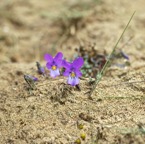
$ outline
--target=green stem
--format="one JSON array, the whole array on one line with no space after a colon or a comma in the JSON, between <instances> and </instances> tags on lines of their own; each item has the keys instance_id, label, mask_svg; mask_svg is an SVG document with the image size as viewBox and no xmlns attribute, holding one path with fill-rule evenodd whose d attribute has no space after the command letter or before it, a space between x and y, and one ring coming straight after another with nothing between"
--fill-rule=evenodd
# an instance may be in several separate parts
<instances>
[{"instance_id":1,"label":"green stem","mask_svg":"<svg viewBox=\"0 0 145 144\"><path fill-rule=\"evenodd\" d=\"M135 13L136 12L134 12L128 22L122 33L114 47L111 53L108 58L108 59L102 69L99 73L100 74L97 74L96 80L94 85L90 92L90 96L91 96L96 87L101 80L103 76L103 74L104 74L109 63L111 58L115 51L119 43L123 36L131 21Z\"/></svg>"}]
</instances>

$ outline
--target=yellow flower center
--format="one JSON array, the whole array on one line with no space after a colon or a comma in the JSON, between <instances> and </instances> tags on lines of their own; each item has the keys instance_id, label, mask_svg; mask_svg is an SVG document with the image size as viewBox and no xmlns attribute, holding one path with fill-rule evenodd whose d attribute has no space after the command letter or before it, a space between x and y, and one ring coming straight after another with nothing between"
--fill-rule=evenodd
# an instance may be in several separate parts
<instances>
[{"instance_id":1,"label":"yellow flower center","mask_svg":"<svg viewBox=\"0 0 145 144\"><path fill-rule=\"evenodd\" d=\"M72 72L71 75L71 77L75 78L74 77L76 76L74 72Z\"/></svg>"},{"instance_id":2,"label":"yellow flower center","mask_svg":"<svg viewBox=\"0 0 145 144\"><path fill-rule=\"evenodd\" d=\"M57 67L54 65L52 66L52 70L56 70Z\"/></svg>"}]
</instances>

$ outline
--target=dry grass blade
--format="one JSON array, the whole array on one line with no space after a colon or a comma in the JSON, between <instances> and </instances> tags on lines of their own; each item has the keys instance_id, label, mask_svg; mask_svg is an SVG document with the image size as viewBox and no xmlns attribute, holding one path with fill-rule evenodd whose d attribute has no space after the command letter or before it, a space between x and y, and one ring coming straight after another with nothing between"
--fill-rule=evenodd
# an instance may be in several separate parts
<instances>
[{"instance_id":1,"label":"dry grass blade","mask_svg":"<svg viewBox=\"0 0 145 144\"><path fill-rule=\"evenodd\" d=\"M100 72L97 74L95 83L93 87L90 92L90 97L93 93L93 92L98 84L101 80L103 76L103 75L105 72L107 67L110 62L110 60L113 54L114 54L117 47L124 34L128 27L135 13L136 12L134 12L128 22L122 33L114 47L111 53L108 58L108 59Z\"/></svg>"}]
</instances>

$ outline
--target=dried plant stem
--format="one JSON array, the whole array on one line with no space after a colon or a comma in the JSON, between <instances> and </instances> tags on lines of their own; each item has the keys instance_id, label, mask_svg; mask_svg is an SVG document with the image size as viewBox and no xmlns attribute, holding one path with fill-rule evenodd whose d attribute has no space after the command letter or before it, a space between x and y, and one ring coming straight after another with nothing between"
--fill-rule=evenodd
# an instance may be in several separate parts
<instances>
[{"instance_id":1,"label":"dried plant stem","mask_svg":"<svg viewBox=\"0 0 145 144\"><path fill-rule=\"evenodd\" d=\"M112 51L108 58L108 59L102 69L99 73L100 74L97 74L95 83L93 87L90 92L90 97L93 93L93 92L98 84L101 80L103 76L103 75L105 72L107 67L110 62L110 60L116 49L119 43L122 38L130 23L135 13L136 12L134 12L128 22L122 33L119 38Z\"/></svg>"}]
</instances>

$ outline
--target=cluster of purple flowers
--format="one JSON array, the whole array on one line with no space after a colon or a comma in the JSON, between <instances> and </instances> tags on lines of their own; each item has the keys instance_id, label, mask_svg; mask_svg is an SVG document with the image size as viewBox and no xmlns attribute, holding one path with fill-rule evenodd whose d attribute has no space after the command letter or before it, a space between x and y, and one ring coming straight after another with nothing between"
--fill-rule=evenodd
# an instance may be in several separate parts
<instances>
[{"instance_id":1,"label":"cluster of purple flowers","mask_svg":"<svg viewBox=\"0 0 145 144\"><path fill-rule=\"evenodd\" d=\"M47 62L46 66L49 70L50 72L50 76L54 78L55 77L60 75L60 68L65 68L65 70L63 74L63 76L64 76L68 77L67 82L69 84L73 86L78 85L79 83L79 77L83 76L82 75L81 71L80 70L84 63L84 61L82 57L79 57L75 59L72 63L68 62L67 61L63 59L63 55L60 51L59 54L58 52L54 58L49 54L45 54L44 57L44 58Z\"/></svg>"}]
</instances>

